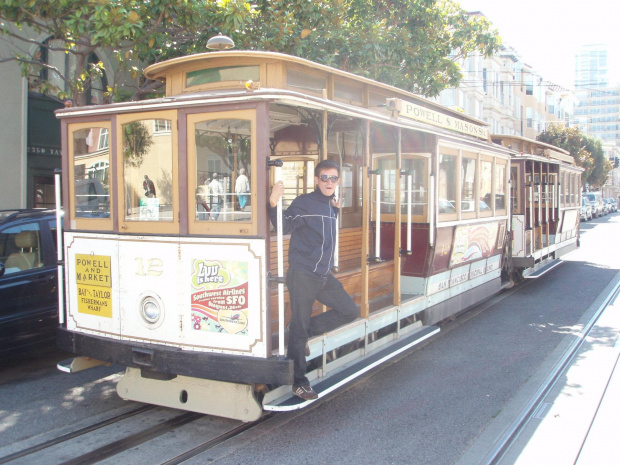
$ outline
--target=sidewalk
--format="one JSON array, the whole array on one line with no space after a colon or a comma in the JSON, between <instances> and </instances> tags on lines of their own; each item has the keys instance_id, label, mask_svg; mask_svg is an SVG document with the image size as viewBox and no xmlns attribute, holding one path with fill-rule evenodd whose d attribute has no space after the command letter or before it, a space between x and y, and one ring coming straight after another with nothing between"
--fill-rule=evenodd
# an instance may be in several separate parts
<instances>
[{"instance_id":1,"label":"sidewalk","mask_svg":"<svg viewBox=\"0 0 620 465\"><path fill-rule=\"evenodd\" d=\"M573 362L544 399L539 409L525 427L517 441L499 463L504 464L529 465L535 464L558 465L576 464L581 465L600 465L620 463L620 443L617 438L616 422L620 407L620 368L617 369L620 352L618 337L620 330L620 298L606 308L579 350Z\"/></svg>"},{"instance_id":2,"label":"sidewalk","mask_svg":"<svg viewBox=\"0 0 620 465\"><path fill-rule=\"evenodd\" d=\"M521 430L518 436L496 463L503 465L603 465L620 464L620 444L615 427L620 409L620 296L607 306L578 350L569 366L565 368ZM567 335L517 393L454 465L478 465L487 463L501 438L503 440L515 421L521 417L526 406L531 404L559 362L580 337L582 331L612 293L620 279L620 271L591 306L578 324L572 327L556 328L556 331L564 331Z\"/></svg>"}]
</instances>

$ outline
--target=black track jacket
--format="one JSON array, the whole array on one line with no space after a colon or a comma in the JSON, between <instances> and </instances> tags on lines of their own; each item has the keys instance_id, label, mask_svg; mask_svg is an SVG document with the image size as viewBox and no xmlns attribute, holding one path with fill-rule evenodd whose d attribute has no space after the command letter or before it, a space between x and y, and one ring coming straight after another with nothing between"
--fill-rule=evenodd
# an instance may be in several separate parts
<instances>
[{"instance_id":1,"label":"black track jacket","mask_svg":"<svg viewBox=\"0 0 620 465\"><path fill-rule=\"evenodd\" d=\"M331 202L332 196L324 196L317 187L313 192L301 195L294 199L290 206L283 213L283 234L291 234L289 246L289 267L297 270L308 271L320 276L326 276L330 274L333 265L337 223L338 208L332 207ZM275 228L277 224L277 207L272 207L268 204L270 219Z\"/></svg>"}]
</instances>

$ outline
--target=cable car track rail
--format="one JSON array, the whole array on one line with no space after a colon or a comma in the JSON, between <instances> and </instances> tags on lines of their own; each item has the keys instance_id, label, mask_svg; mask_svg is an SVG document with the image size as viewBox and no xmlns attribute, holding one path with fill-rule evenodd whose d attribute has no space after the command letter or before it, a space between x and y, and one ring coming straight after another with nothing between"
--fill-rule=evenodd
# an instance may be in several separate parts
<instances>
[{"instance_id":1,"label":"cable car track rail","mask_svg":"<svg viewBox=\"0 0 620 465\"><path fill-rule=\"evenodd\" d=\"M499 439L481 464L486 465L493 465L499 463L511 446L516 442L524 428L529 421L536 413L540 408L546 396L556 384L560 377L575 359L586 338L591 332L593 328L603 313L617 297L620 293L620 282L618 282L587 323L577 337L567 349L543 383L522 410L518 416Z\"/></svg>"},{"instance_id":2,"label":"cable car track rail","mask_svg":"<svg viewBox=\"0 0 620 465\"><path fill-rule=\"evenodd\" d=\"M151 405L147 405L141 407L94 424L60 436L58 437L27 448L23 450L10 454L0 458L0 464L8 463L12 461L35 453L74 439L78 437L108 426L144 412L157 408Z\"/></svg>"},{"instance_id":3,"label":"cable car track rail","mask_svg":"<svg viewBox=\"0 0 620 465\"><path fill-rule=\"evenodd\" d=\"M147 423L146 427L140 429L124 437L117 437L106 441L102 432L103 428L115 425L120 428L120 423L133 417L144 416L147 412L155 410L156 406L147 405L130 411L38 444L0 458L0 464L13 463L48 463L53 462L65 465L81 465L94 464L121 454L129 450L174 431L183 426L199 420L208 416L199 413L178 411L168 419L151 424L147 419L142 419L140 423ZM190 448L180 446L178 451L173 452L174 456L160 463L167 465L179 464L206 451L272 417L275 414L266 414L255 422L241 423L235 426L226 425L223 432L217 432L205 441ZM101 432L94 448L92 444L81 445L84 451L76 453L70 442L88 434ZM68 459L51 450L54 446L65 446L65 450L76 455ZM175 412L171 409L158 409L165 413Z\"/></svg>"}]
</instances>

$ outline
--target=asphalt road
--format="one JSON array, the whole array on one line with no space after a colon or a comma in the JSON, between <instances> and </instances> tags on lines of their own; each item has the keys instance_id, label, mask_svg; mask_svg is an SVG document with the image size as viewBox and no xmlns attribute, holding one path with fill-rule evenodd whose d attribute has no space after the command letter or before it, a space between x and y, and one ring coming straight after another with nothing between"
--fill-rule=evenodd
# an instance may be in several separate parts
<instances>
[{"instance_id":1,"label":"asphalt road","mask_svg":"<svg viewBox=\"0 0 620 465\"><path fill-rule=\"evenodd\" d=\"M565 263L538 279L529 281L520 289L507 292L444 327L439 335L421 348L407 354L389 365L376 370L347 389L336 393L305 411L281 415L189 462L193 464L215 463L219 465L254 463L293 464L380 464L445 465L474 463L479 454L472 453L471 446L479 447L477 440L488 427L497 428L496 417L517 415L513 400L525 399L533 386L528 381L553 365L569 335L579 332L598 304L601 294L620 278L620 248L616 245L620 232L620 213L582 224L581 248L564 257ZM510 406L513 412L504 411Z\"/></svg>"},{"instance_id":2,"label":"asphalt road","mask_svg":"<svg viewBox=\"0 0 620 465\"><path fill-rule=\"evenodd\" d=\"M538 280L529 280L523 287L505 292L443 327L440 334L420 347L403 355L388 365L378 368L354 383L301 411L277 415L265 422L187 462L191 464L244 464L248 463L295 464L474 464L480 455L480 440L504 418L508 421L542 372L553 363L568 336L579 331L602 297L602 293L619 279L620 249L615 243L620 235L620 213L582 224L582 247L565 257L565 262ZM71 430L102 417L136 408L136 404L122 401L115 393L120 367L98 368L71 375L58 372L54 363L65 355L51 350L39 357L3 363L0 369L0 449L7 451L14 445L26 446L52 434ZM158 456L145 447L134 464L159 464Z\"/></svg>"}]
</instances>

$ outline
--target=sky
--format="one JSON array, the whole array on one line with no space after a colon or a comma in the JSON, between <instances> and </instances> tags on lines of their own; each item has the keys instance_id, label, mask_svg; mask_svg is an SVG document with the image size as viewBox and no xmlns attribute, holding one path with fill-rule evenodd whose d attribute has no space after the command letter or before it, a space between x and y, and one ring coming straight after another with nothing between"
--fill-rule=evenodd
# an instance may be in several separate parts
<instances>
[{"instance_id":1,"label":"sky","mask_svg":"<svg viewBox=\"0 0 620 465\"><path fill-rule=\"evenodd\" d=\"M490 20L501 36L504 43L513 47L524 62L532 66L544 79L571 89L574 87L575 55L583 44L608 44L608 50L616 59L616 66L609 70L620 80L620 2L615 0L514 0L509 2L504 0L453 0L467 11L480 11Z\"/></svg>"}]
</instances>

